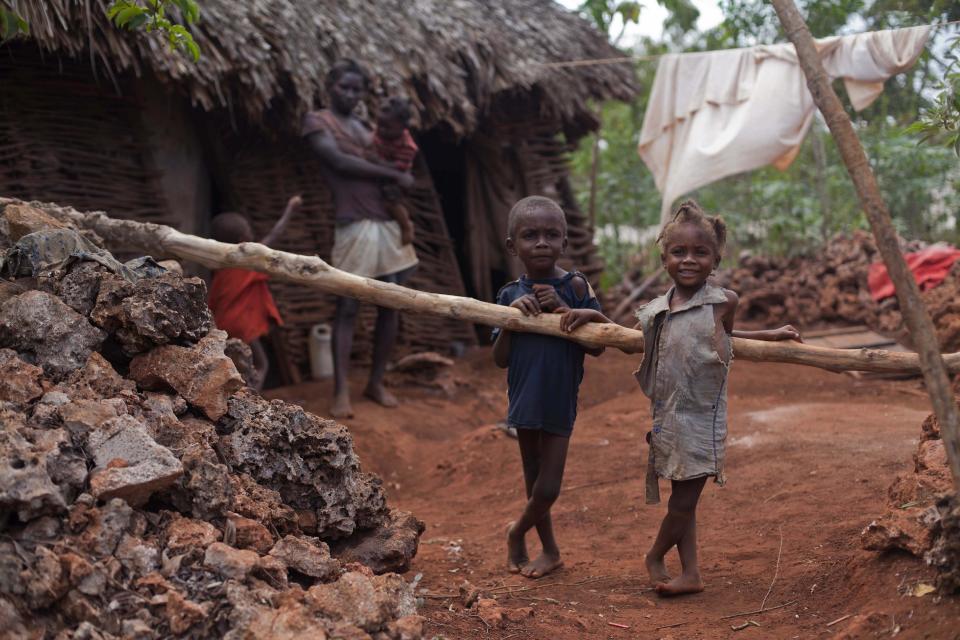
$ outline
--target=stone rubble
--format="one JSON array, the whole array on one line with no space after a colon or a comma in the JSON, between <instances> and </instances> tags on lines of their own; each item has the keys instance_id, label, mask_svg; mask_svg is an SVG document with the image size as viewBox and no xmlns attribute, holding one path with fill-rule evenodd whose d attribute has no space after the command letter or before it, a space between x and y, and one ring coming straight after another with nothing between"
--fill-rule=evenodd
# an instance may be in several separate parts
<instances>
[{"instance_id":1,"label":"stone rubble","mask_svg":"<svg viewBox=\"0 0 960 640\"><path fill-rule=\"evenodd\" d=\"M736 291L740 297L737 309L737 325L743 327L774 327L790 323L802 329L814 329L829 326L865 325L872 330L910 347L909 334L904 325L896 297L874 302L867 285L870 264L881 260L874 239L866 231L838 234L813 254L788 258L760 256L744 252L734 267L719 269L714 279L714 284ZM944 281L922 292L921 296L933 319L942 352L960 352L960 263L956 263ZM604 296L604 307L611 311L651 274L651 270L638 267L625 274L623 281L607 289ZM655 285L650 287L614 321L630 326L634 324L633 313L642 304L666 292L670 285L669 278L662 277ZM918 251L927 245L919 241L901 241L903 252Z\"/></svg>"},{"instance_id":2,"label":"stone rubble","mask_svg":"<svg viewBox=\"0 0 960 640\"><path fill-rule=\"evenodd\" d=\"M937 586L945 593L960 593L960 500L954 492L944 444L936 418L931 413L922 424L920 439L913 457L914 467L912 471L898 474L888 489L887 511L865 527L861 533L861 546L868 550L882 552L901 550L923 559L937 570Z\"/></svg>"},{"instance_id":3,"label":"stone rubble","mask_svg":"<svg viewBox=\"0 0 960 640\"><path fill-rule=\"evenodd\" d=\"M203 282L170 272L126 280L101 264L81 257L29 276L0 278L0 623L5 636L64 640L131 638L338 638L416 640L424 634L412 583L393 572L407 571L424 525L411 515L388 509L379 478L363 472L347 429L280 401L267 401L245 386L229 354L243 361L246 353L212 326ZM0 202L0 256L22 236L74 228L49 205ZM82 231L83 237L97 244L97 235Z\"/></svg>"}]
</instances>

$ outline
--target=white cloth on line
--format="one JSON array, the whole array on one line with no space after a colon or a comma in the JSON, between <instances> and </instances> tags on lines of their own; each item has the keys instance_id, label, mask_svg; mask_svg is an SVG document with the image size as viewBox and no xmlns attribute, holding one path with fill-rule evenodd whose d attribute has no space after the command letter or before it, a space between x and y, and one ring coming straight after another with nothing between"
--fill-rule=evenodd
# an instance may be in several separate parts
<instances>
[{"instance_id":1,"label":"white cloth on line","mask_svg":"<svg viewBox=\"0 0 960 640\"><path fill-rule=\"evenodd\" d=\"M661 222L667 221L674 199L721 178L770 164L784 170L794 160L816 110L792 43L698 53L670 54L661 57L642 126L638 152L651 171L662 197ZM914 65L929 37L931 25L816 40L827 75L833 79L842 78L853 107L858 111L867 107L882 93L884 80Z\"/></svg>"}]
</instances>

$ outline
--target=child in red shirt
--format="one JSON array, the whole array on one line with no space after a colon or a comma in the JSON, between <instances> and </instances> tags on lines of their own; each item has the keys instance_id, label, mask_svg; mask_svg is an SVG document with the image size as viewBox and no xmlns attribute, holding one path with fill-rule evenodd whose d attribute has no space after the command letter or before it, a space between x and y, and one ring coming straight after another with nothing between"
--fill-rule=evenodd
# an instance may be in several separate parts
<instances>
[{"instance_id":1,"label":"child in red shirt","mask_svg":"<svg viewBox=\"0 0 960 640\"><path fill-rule=\"evenodd\" d=\"M377 118L377 128L374 134L373 146L376 157L372 160L386 165L407 174L411 171L418 148L409 131L408 127L412 114L408 100L398 97L391 97L382 105ZM383 193L389 213L400 226L402 244L407 245L413 242L414 228L409 212L403 203L400 188L393 183L383 185Z\"/></svg>"},{"instance_id":2,"label":"child in red shirt","mask_svg":"<svg viewBox=\"0 0 960 640\"><path fill-rule=\"evenodd\" d=\"M260 338L269 333L273 325L279 326L283 323L267 284L268 275L244 269L228 268L214 271L207 302L212 311L217 327L227 332L229 337L240 339L251 347L255 372L252 380L247 381L258 392L262 387L268 368L268 359ZM250 223L246 217L239 213L225 212L214 217L211 223L212 236L215 240L233 244L255 241ZM260 243L268 246L280 236L293 214L302 204L301 196L293 196L288 202L282 215L268 234L261 239Z\"/></svg>"}]
</instances>

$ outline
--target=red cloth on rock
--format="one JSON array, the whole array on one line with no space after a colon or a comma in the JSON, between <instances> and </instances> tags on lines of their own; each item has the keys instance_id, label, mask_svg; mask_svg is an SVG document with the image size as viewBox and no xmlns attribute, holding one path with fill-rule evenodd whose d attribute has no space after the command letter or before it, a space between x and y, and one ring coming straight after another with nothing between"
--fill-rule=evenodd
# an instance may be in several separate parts
<instances>
[{"instance_id":1,"label":"red cloth on rock","mask_svg":"<svg viewBox=\"0 0 960 640\"><path fill-rule=\"evenodd\" d=\"M941 283L949 273L953 264L960 258L960 249L940 244L930 246L918 252L907 253L904 257L908 266L921 290L929 289ZM895 288L884 263L877 262L870 265L868 276L868 284L873 300L878 301L895 295Z\"/></svg>"},{"instance_id":2,"label":"red cloth on rock","mask_svg":"<svg viewBox=\"0 0 960 640\"><path fill-rule=\"evenodd\" d=\"M218 328L226 331L231 338L236 338L248 343L268 333L272 322L278 325L284 324L267 285L268 275L244 269L228 268L215 271L209 291L208 302Z\"/></svg>"}]
</instances>

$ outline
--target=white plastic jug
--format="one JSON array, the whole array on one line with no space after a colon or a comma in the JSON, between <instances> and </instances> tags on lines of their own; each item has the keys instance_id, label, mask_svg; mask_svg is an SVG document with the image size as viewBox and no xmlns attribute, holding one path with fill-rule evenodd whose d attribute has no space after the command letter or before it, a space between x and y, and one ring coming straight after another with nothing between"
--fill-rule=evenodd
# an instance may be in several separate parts
<instances>
[{"instance_id":1,"label":"white plastic jug","mask_svg":"<svg viewBox=\"0 0 960 640\"><path fill-rule=\"evenodd\" d=\"M329 324L324 323L313 326L309 334L308 344L311 372L311 376L315 381L333 376L333 361L331 347L331 328Z\"/></svg>"}]
</instances>

